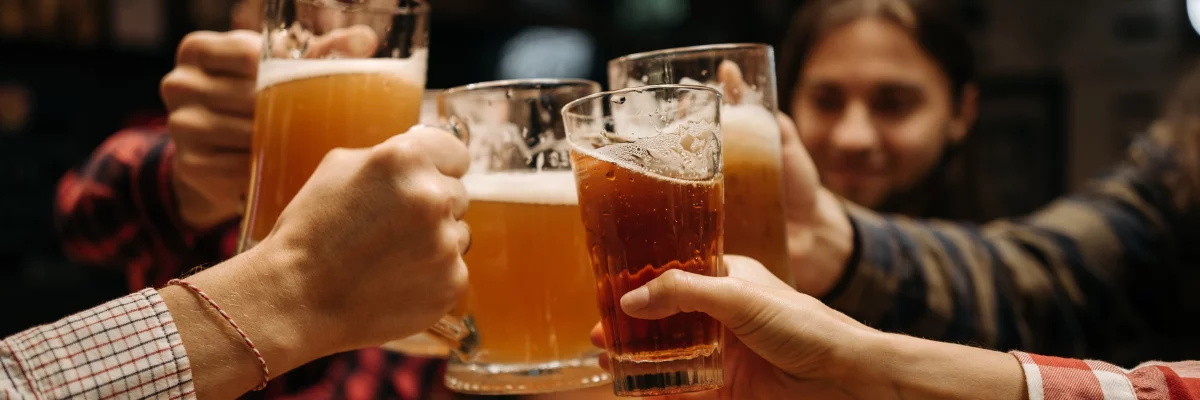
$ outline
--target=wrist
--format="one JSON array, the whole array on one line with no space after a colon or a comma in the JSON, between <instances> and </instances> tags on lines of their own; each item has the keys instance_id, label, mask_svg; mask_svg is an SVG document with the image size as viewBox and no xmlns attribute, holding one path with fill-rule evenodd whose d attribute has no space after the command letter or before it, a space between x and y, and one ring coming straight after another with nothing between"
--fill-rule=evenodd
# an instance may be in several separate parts
<instances>
[{"instance_id":1,"label":"wrist","mask_svg":"<svg viewBox=\"0 0 1200 400\"><path fill-rule=\"evenodd\" d=\"M949 343L939 342L897 334L878 332L860 341L850 361L854 367L849 374L855 378L854 384L867 388L875 388L880 397L915 399L972 398L983 400L1018 400L1026 398L1023 370L1015 358L1005 353Z\"/></svg>"},{"instance_id":2,"label":"wrist","mask_svg":"<svg viewBox=\"0 0 1200 400\"><path fill-rule=\"evenodd\" d=\"M841 277L854 250L854 232L848 216L839 198L827 189L820 188L815 197L814 207L804 218L794 217L788 219L789 252L798 290L818 298L825 296L836 284Z\"/></svg>"},{"instance_id":3,"label":"wrist","mask_svg":"<svg viewBox=\"0 0 1200 400\"><path fill-rule=\"evenodd\" d=\"M335 352L333 344L327 339L331 328L310 305L306 304L303 291L295 271L302 269L305 258L299 252L267 248L260 245L225 262L218 268L212 268L185 279L209 294L242 328L263 354L273 375L276 376L310 361Z\"/></svg>"}]
</instances>

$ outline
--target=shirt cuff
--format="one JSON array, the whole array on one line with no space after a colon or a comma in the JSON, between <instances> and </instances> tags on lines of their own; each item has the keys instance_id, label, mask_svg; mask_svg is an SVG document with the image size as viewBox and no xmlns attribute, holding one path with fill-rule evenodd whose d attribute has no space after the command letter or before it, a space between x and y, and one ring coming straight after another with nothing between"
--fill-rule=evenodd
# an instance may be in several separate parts
<instances>
[{"instance_id":1,"label":"shirt cuff","mask_svg":"<svg viewBox=\"0 0 1200 400\"><path fill-rule=\"evenodd\" d=\"M69 398L80 397L97 398L128 397L195 398L189 362L178 331L164 301L154 289L145 289L50 324L33 328L9 337L0 342L0 368L21 382L14 384L16 390L27 393L34 398Z\"/></svg>"}]
</instances>

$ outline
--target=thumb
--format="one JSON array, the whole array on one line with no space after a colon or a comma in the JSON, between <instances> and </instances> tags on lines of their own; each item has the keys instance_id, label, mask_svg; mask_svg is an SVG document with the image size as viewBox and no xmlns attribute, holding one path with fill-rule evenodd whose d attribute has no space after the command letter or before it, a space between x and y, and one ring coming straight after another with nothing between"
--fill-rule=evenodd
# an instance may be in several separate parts
<instances>
[{"instance_id":1,"label":"thumb","mask_svg":"<svg viewBox=\"0 0 1200 400\"><path fill-rule=\"evenodd\" d=\"M380 43L378 34L370 27L363 25L356 25L349 27L336 29L320 37L314 38L305 54L305 58L329 58L333 57L352 58L363 58L373 56L378 49Z\"/></svg>"},{"instance_id":2,"label":"thumb","mask_svg":"<svg viewBox=\"0 0 1200 400\"><path fill-rule=\"evenodd\" d=\"M695 274L679 270L670 270L643 286L625 294L620 301L622 310L631 317L642 319L660 319L684 312L702 312L711 316L736 333L755 322L755 317L764 315L766 310L771 308L767 297L762 294L762 288L755 290L748 282L732 277L712 277Z\"/></svg>"}]
</instances>

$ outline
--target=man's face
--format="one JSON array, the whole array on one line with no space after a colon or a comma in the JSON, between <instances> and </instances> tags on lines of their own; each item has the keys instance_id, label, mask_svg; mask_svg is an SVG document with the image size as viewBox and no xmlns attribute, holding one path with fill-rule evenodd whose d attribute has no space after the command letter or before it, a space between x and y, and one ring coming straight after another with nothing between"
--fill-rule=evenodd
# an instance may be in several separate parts
<instances>
[{"instance_id":1,"label":"man's face","mask_svg":"<svg viewBox=\"0 0 1200 400\"><path fill-rule=\"evenodd\" d=\"M234 5L231 12L231 29L235 30L242 29L257 31L262 29L263 0L237 0Z\"/></svg>"}]
</instances>

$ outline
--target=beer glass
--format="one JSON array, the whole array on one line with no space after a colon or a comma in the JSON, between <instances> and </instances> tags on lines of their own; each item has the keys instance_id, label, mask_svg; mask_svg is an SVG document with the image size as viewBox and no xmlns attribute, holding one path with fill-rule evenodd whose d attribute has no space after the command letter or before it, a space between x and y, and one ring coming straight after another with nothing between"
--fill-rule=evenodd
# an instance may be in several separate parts
<instances>
[{"instance_id":1,"label":"beer glass","mask_svg":"<svg viewBox=\"0 0 1200 400\"><path fill-rule=\"evenodd\" d=\"M600 351L590 344L590 331L599 318L576 192L560 110L567 102L600 91L600 84L591 81L546 79L487 82L449 89L438 98L438 111L443 123L467 134L472 166L462 180L470 198L470 208L464 219L472 229L472 248L463 256L471 277L465 307L465 321L477 341L472 349L451 354L445 377L446 387L459 392L482 394L538 393L596 386L609 382L609 375L598 366Z\"/></svg>"},{"instance_id":2,"label":"beer glass","mask_svg":"<svg viewBox=\"0 0 1200 400\"><path fill-rule=\"evenodd\" d=\"M404 0L404 6L397 5L400 0L367 0L350 3L333 0L267 0L265 7L262 56L258 67L256 108L252 145L250 188L238 247L241 252L263 239L271 230L281 212L311 175L326 153L337 147L368 147L385 141L388 137L404 132L417 123L425 79L427 52L428 7L423 1Z\"/></svg>"},{"instance_id":3,"label":"beer glass","mask_svg":"<svg viewBox=\"0 0 1200 400\"><path fill-rule=\"evenodd\" d=\"M652 396L720 388L724 382L722 372L723 328L711 316L696 312L681 313L661 320L638 320L620 310L620 297L673 268L710 276L724 276L722 241L724 212L719 92L703 86L657 85L600 93L571 102L563 110L579 197L580 209L596 285L615 393L622 396Z\"/></svg>"},{"instance_id":4,"label":"beer glass","mask_svg":"<svg viewBox=\"0 0 1200 400\"><path fill-rule=\"evenodd\" d=\"M669 49L629 55L612 60L608 64L609 86L613 89L659 84L685 83L710 86L722 92L722 137L727 210L725 226L726 232L725 250L729 253L748 256L761 262L774 274L789 285L793 283L788 251L782 189L782 164L780 128L774 114L777 108L776 81L772 47L764 44L720 44L714 45ZM724 74L741 82L719 82L717 76L723 62L740 69L741 75Z\"/></svg>"}]
</instances>

